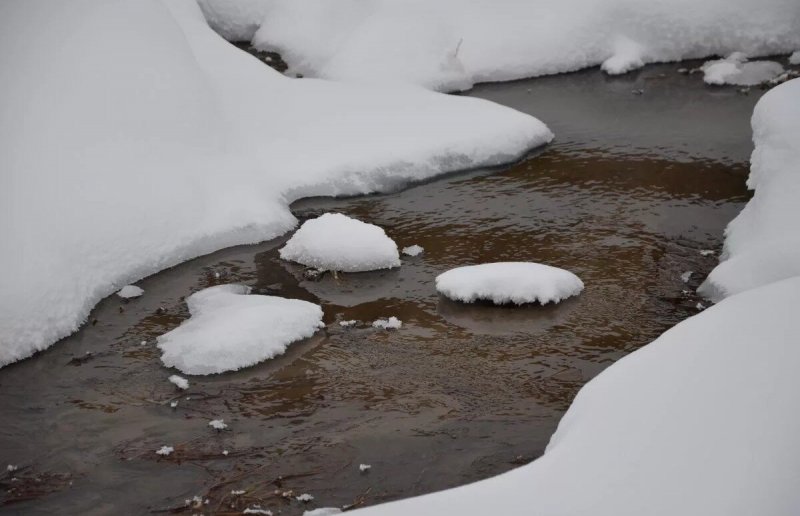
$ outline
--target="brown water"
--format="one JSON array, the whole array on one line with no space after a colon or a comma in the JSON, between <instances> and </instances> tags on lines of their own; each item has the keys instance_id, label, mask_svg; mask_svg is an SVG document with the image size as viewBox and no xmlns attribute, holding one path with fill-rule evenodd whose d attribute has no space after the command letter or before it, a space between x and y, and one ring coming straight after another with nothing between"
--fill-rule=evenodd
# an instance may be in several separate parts
<instances>
[{"instance_id":1,"label":"brown water","mask_svg":"<svg viewBox=\"0 0 800 516\"><path fill-rule=\"evenodd\" d=\"M749 117L758 94L703 87L700 77L677 74L678 65L661 65L621 79L611 79L594 70L562 76L479 87L469 93L536 114L558 134L554 144L510 168L453 175L394 194L347 199L309 199L293 206L301 219L333 209L380 225L402 246L421 244L425 254L405 259L400 270L323 277L320 282L303 281L301 269L276 258L282 240L228 249L175 267L139 282L147 294L128 303L109 297L93 311L93 323L31 359L0 370L0 464L19 464L20 470L0 476L0 512L26 514L236 513L252 502L279 514L300 514L304 508L375 503L446 488L500 473L539 456L580 386L618 359L697 311L694 289L717 261L699 251L720 248L723 228L749 198L744 188L750 145ZM153 340L188 316L182 298L201 288L226 282L245 282L262 292L321 302L328 327L309 341L293 345L286 356L237 373L191 379L191 389L181 394L165 379L172 372L162 367ZM453 266L498 260L534 260L571 269L587 284L582 296L556 306L514 308L459 305L437 297L433 277ZM401 331L372 330L367 323L393 314L405 322ZM206 425L213 418L224 418L230 430L217 433ZM194 494L210 501L199 510L183 506ZM169 458L159 458L153 451L167 443L177 449ZM347 318L365 322L357 328L343 329L335 322ZM316 499L305 506L288 494L311 493ZM358 472L360 463L372 464L368 473ZM696 270L687 285L679 276Z\"/></svg>"}]
</instances>

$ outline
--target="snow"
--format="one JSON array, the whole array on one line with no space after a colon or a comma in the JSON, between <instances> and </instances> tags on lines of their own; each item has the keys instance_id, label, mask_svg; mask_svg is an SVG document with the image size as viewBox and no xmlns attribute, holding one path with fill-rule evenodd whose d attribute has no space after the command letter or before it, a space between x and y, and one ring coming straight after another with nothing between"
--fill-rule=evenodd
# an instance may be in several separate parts
<instances>
[{"instance_id":1,"label":"snow","mask_svg":"<svg viewBox=\"0 0 800 516\"><path fill-rule=\"evenodd\" d=\"M711 250L701 250L700 252L701 256L705 257L712 256L716 254L715 251Z\"/></svg>"},{"instance_id":2,"label":"snow","mask_svg":"<svg viewBox=\"0 0 800 516\"><path fill-rule=\"evenodd\" d=\"M281 258L321 270L327 270L347 272L357 272L391 268L401 266L397 246L393 240L387 236L382 228L338 213L325 213L319 217L305 222L280 251Z\"/></svg>"},{"instance_id":3,"label":"snow","mask_svg":"<svg viewBox=\"0 0 800 516\"><path fill-rule=\"evenodd\" d=\"M436 290L451 300L469 303L479 300L486 300L498 304L514 303L518 305L537 302L543 304L551 302L557 303L566 298L578 295L584 288L583 282L574 274L566 270L542 264L530 262L496 262L455 268L439 275L436 279Z\"/></svg>"},{"instance_id":4,"label":"snow","mask_svg":"<svg viewBox=\"0 0 800 516\"><path fill-rule=\"evenodd\" d=\"M190 384L188 380L178 375L171 375L167 380L172 383L179 389L184 390L188 389Z\"/></svg>"},{"instance_id":5,"label":"snow","mask_svg":"<svg viewBox=\"0 0 800 516\"><path fill-rule=\"evenodd\" d=\"M402 249L402 254L413 257L416 257L424 252L424 248L421 246L415 244L410 246L409 246Z\"/></svg>"},{"instance_id":6,"label":"snow","mask_svg":"<svg viewBox=\"0 0 800 516\"><path fill-rule=\"evenodd\" d=\"M327 507L325 508L319 508L312 510L303 512L303 516L332 516L337 514L341 514L343 512L341 509L334 507Z\"/></svg>"},{"instance_id":7,"label":"snow","mask_svg":"<svg viewBox=\"0 0 800 516\"><path fill-rule=\"evenodd\" d=\"M242 285L229 284L210 287L193 294L186 299L191 317L175 329L158 337L158 346L162 351L162 362L168 367L174 367L187 374L212 374L241 369L282 354L291 343L310 337L323 325L322 321L323 311L318 305L301 300L259 295L249 295L250 288Z\"/></svg>"},{"instance_id":8,"label":"snow","mask_svg":"<svg viewBox=\"0 0 800 516\"><path fill-rule=\"evenodd\" d=\"M392 316L387 319L385 318L375 320L372 324L374 328L390 330L393 329L401 329L403 322L394 316Z\"/></svg>"},{"instance_id":9,"label":"snow","mask_svg":"<svg viewBox=\"0 0 800 516\"><path fill-rule=\"evenodd\" d=\"M252 514L266 516L271 516L273 515L272 511L255 506L251 508L247 508L242 511L242 514Z\"/></svg>"},{"instance_id":10,"label":"snow","mask_svg":"<svg viewBox=\"0 0 800 516\"><path fill-rule=\"evenodd\" d=\"M163 456L168 456L172 453L174 452L174 447L165 445L163 446L154 452L157 454Z\"/></svg>"},{"instance_id":11,"label":"snow","mask_svg":"<svg viewBox=\"0 0 800 516\"><path fill-rule=\"evenodd\" d=\"M193 0L116 2L27 0L0 3L0 70L4 70L0 91L0 207L0 240L7 251L0 258L0 357L0 366L27 357L77 330L95 304L123 286L184 261L229 246L273 239L297 225L287 206L298 198L319 195L350 195L390 190L446 172L512 161L530 149L550 141L552 134L538 119L480 99L440 95L397 83L374 87L286 77L229 44L210 30Z\"/></svg>"},{"instance_id":12,"label":"snow","mask_svg":"<svg viewBox=\"0 0 800 516\"><path fill-rule=\"evenodd\" d=\"M358 324L358 320L345 320L339 322L339 326L347 328L352 327Z\"/></svg>"},{"instance_id":13,"label":"snow","mask_svg":"<svg viewBox=\"0 0 800 516\"><path fill-rule=\"evenodd\" d=\"M680 277L682 282L687 283L689 282L691 278L694 273L693 271L687 271L683 273L682 273Z\"/></svg>"},{"instance_id":14,"label":"snow","mask_svg":"<svg viewBox=\"0 0 800 516\"><path fill-rule=\"evenodd\" d=\"M298 501L306 503L311 501L315 498L313 496L307 493L304 493L296 497Z\"/></svg>"},{"instance_id":15,"label":"snow","mask_svg":"<svg viewBox=\"0 0 800 516\"><path fill-rule=\"evenodd\" d=\"M118 296L124 299L136 298L144 294L144 290L137 286L131 285L127 285L120 289L117 293Z\"/></svg>"},{"instance_id":16,"label":"snow","mask_svg":"<svg viewBox=\"0 0 800 516\"><path fill-rule=\"evenodd\" d=\"M714 269L698 291L703 295L716 301L728 296L768 283L800 275L800 235L797 228L800 212L797 200L800 196L800 96L800 80L794 79L774 88L765 94L756 105L752 118L753 136L755 147L752 157L748 187L756 191L744 210L726 227L726 237L720 264Z\"/></svg>"},{"instance_id":17,"label":"snow","mask_svg":"<svg viewBox=\"0 0 800 516\"><path fill-rule=\"evenodd\" d=\"M10 465L7 465L6 471L10 473L18 470L18 466L16 465L8 464Z\"/></svg>"},{"instance_id":18,"label":"snow","mask_svg":"<svg viewBox=\"0 0 800 516\"><path fill-rule=\"evenodd\" d=\"M795 315L800 304L800 278L794 278L737 294L675 326L653 342L613 364L582 388L552 437L543 456L532 463L493 478L438 493L363 509L360 514L380 516L458 514L464 516L492 514L515 514L624 516L693 514L706 516L795 515L800 504L800 440L800 416L795 408L800 379L796 373L800 352L796 337L800 331L800 319Z\"/></svg>"},{"instance_id":19,"label":"snow","mask_svg":"<svg viewBox=\"0 0 800 516\"><path fill-rule=\"evenodd\" d=\"M717 85L729 84L743 86L752 86L767 82L779 76L784 72L783 66L779 63L772 61L747 61L746 55L741 52L735 52L724 59L708 61L701 68L704 73L704 82L708 84Z\"/></svg>"},{"instance_id":20,"label":"snow","mask_svg":"<svg viewBox=\"0 0 800 516\"><path fill-rule=\"evenodd\" d=\"M800 50L797 50L791 54L788 60L789 63L793 65L800 65Z\"/></svg>"},{"instance_id":21,"label":"snow","mask_svg":"<svg viewBox=\"0 0 800 516\"><path fill-rule=\"evenodd\" d=\"M792 52L800 47L799 18L797 0L664 0L655 3L636 0L565 0L558 2L543 0L329 0L199 0L211 25L229 39L251 41L257 49L279 51L294 73L341 80L395 84L402 81L438 90L461 90L476 82L506 80L571 71L600 64L609 73L623 73L647 63L722 55L741 50L754 57Z\"/></svg>"},{"instance_id":22,"label":"snow","mask_svg":"<svg viewBox=\"0 0 800 516\"><path fill-rule=\"evenodd\" d=\"M226 429L229 425L225 424L223 419L217 419L209 422L208 425L214 429L220 431Z\"/></svg>"},{"instance_id":23,"label":"snow","mask_svg":"<svg viewBox=\"0 0 800 516\"><path fill-rule=\"evenodd\" d=\"M240 496L246 493L246 490L232 490L231 493L232 496Z\"/></svg>"},{"instance_id":24,"label":"snow","mask_svg":"<svg viewBox=\"0 0 800 516\"><path fill-rule=\"evenodd\" d=\"M365 472L371 469L372 466L368 464L360 464L359 467L360 472Z\"/></svg>"}]
</instances>

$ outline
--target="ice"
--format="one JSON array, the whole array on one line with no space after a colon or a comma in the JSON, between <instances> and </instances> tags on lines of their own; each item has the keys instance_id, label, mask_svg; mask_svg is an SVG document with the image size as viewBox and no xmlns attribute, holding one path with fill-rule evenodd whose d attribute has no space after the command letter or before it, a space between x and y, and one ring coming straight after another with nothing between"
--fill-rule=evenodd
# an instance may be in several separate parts
<instances>
[{"instance_id":1,"label":"ice","mask_svg":"<svg viewBox=\"0 0 800 516\"><path fill-rule=\"evenodd\" d=\"M402 254L413 257L416 257L424 252L424 248L421 246L415 244L410 246L409 246L402 249Z\"/></svg>"},{"instance_id":2,"label":"ice","mask_svg":"<svg viewBox=\"0 0 800 516\"><path fill-rule=\"evenodd\" d=\"M342 327L346 327L344 328L352 327L358 324L358 320L343 320L345 321L340 321L339 324Z\"/></svg>"},{"instance_id":3,"label":"ice","mask_svg":"<svg viewBox=\"0 0 800 516\"><path fill-rule=\"evenodd\" d=\"M800 65L800 50L793 52L790 56L788 60L789 63L793 65Z\"/></svg>"},{"instance_id":4,"label":"ice","mask_svg":"<svg viewBox=\"0 0 800 516\"><path fill-rule=\"evenodd\" d=\"M759 100L753 113L752 122L755 149L752 155L748 187L756 191L742 212L728 225L720 264L715 268L697 292L715 301L734 294L772 282L800 275L800 235L797 224L800 219L800 209L797 200L800 196L800 96L800 80L794 79L772 89Z\"/></svg>"},{"instance_id":5,"label":"ice","mask_svg":"<svg viewBox=\"0 0 800 516\"><path fill-rule=\"evenodd\" d=\"M209 426L218 431L224 430L224 429L228 428L228 425L224 423L224 419L217 419L209 422Z\"/></svg>"},{"instance_id":6,"label":"ice","mask_svg":"<svg viewBox=\"0 0 800 516\"><path fill-rule=\"evenodd\" d=\"M256 507L249 507L243 510L241 514L251 514L265 516L273 516L272 511L255 506Z\"/></svg>"},{"instance_id":7,"label":"ice","mask_svg":"<svg viewBox=\"0 0 800 516\"><path fill-rule=\"evenodd\" d=\"M298 501L306 503L311 501L315 498L313 496L307 493L304 493L296 497Z\"/></svg>"},{"instance_id":8,"label":"ice","mask_svg":"<svg viewBox=\"0 0 800 516\"><path fill-rule=\"evenodd\" d=\"M232 490L231 493L232 496L240 496L246 493L246 490Z\"/></svg>"},{"instance_id":9,"label":"ice","mask_svg":"<svg viewBox=\"0 0 800 516\"><path fill-rule=\"evenodd\" d=\"M711 250L701 250L700 252L701 256L708 257L708 256L712 256L716 254L715 251Z\"/></svg>"},{"instance_id":10,"label":"ice","mask_svg":"<svg viewBox=\"0 0 800 516\"><path fill-rule=\"evenodd\" d=\"M702 66L704 73L704 82L708 84L717 85L729 84L743 86L752 86L767 82L783 73L784 69L781 64L773 61L748 61L744 53L736 52L724 59L709 61Z\"/></svg>"},{"instance_id":11,"label":"ice","mask_svg":"<svg viewBox=\"0 0 800 516\"><path fill-rule=\"evenodd\" d=\"M360 464L359 467L360 472L365 472L371 469L372 466L368 464Z\"/></svg>"},{"instance_id":12,"label":"ice","mask_svg":"<svg viewBox=\"0 0 800 516\"><path fill-rule=\"evenodd\" d=\"M303 516L332 516L337 514L341 514L343 512L341 509L334 507L327 507L325 508L319 508L312 510L303 512Z\"/></svg>"},{"instance_id":13,"label":"ice","mask_svg":"<svg viewBox=\"0 0 800 516\"><path fill-rule=\"evenodd\" d=\"M403 322L394 316L392 316L387 319L384 318L375 320L372 324L374 328L390 330L393 329L401 329Z\"/></svg>"},{"instance_id":14,"label":"ice","mask_svg":"<svg viewBox=\"0 0 800 516\"><path fill-rule=\"evenodd\" d=\"M191 318L183 322L178 328L158 337L158 346L162 351L162 362L168 367L174 367L187 374L212 374L241 369L282 354L291 343L312 336L322 325L322 310L318 305L301 300L259 295L249 295L250 287L230 284L210 287L193 294L186 299Z\"/></svg>"},{"instance_id":15,"label":"ice","mask_svg":"<svg viewBox=\"0 0 800 516\"><path fill-rule=\"evenodd\" d=\"M800 303L800 276L734 295L673 327L656 340L616 362L583 387L560 422L542 457L530 464L486 480L426 496L370 507L354 513L360 516L441 515L480 516L489 514L520 515L674 516L684 514L711 516L795 516L800 503L797 481L800 470L800 414L796 409L800 378L795 372L800 359L798 307Z\"/></svg>"},{"instance_id":16,"label":"ice","mask_svg":"<svg viewBox=\"0 0 800 516\"><path fill-rule=\"evenodd\" d=\"M583 282L574 274L566 270L542 264L529 262L496 262L455 268L439 275L436 279L436 288L439 293L453 300L468 303L484 300L499 304L513 303L518 305L537 302L543 304L551 302L557 303L566 298L578 295L584 288Z\"/></svg>"},{"instance_id":17,"label":"ice","mask_svg":"<svg viewBox=\"0 0 800 516\"><path fill-rule=\"evenodd\" d=\"M188 389L190 384L188 380L178 375L171 375L167 380L172 383L179 389L184 390Z\"/></svg>"},{"instance_id":18,"label":"ice","mask_svg":"<svg viewBox=\"0 0 800 516\"><path fill-rule=\"evenodd\" d=\"M393 240L387 236L382 228L338 213L325 213L319 217L305 222L280 251L281 258L321 270L348 272L357 272L391 268L401 266L397 246Z\"/></svg>"},{"instance_id":19,"label":"ice","mask_svg":"<svg viewBox=\"0 0 800 516\"><path fill-rule=\"evenodd\" d=\"M144 293L143 289L137 286L131 285L127 285L117 292L117 295L122 298L125 299L135 298L140 296Z\"/></svg>"},{"instance_id":20,"label":"ice","mask_svg":"<svg viewBox=\"0 0 800 516\"><path fill-rule=\"evenodd\" d=\"M648 63L723 55L740 50L751 56L775 55L800 49L797 0L663 0L656 2L633 0L565 0L558 2L543 0L245 0L199 0L207 18L226 38L250 41L259 49L279 51L290 66L290 73L344 80L393 84L407 82L438 90L461 90L476 82L506 80L571 71L601 64L608 73L623 73Z\"/></svg>"},{"instance_id":21,"label":"ice","mask_svg":"<svg viewBox=\"0 0 800 516\"><path fill-rule=\"evenodd\" d=\"M479 99L441 95L397 83L372 86L287 78L224 41L210 29L193 0L109 2L102 0L83 0L79 3L27 0L23 2L0 2L0 37L2 81L0 85L0 179L0 240L7 251L0 258L0 347L0 366L27 357L77 330L96 303L125 285L187 260L228 246L258 242L279 236L297 225L287 205L303 196L350 195L390 190L449 171L508 162L551 139L553 134L535 118ZM250 4L242 3L235 8L244 14Z\"/></svg>"},{"instance_id":22,"label":"ice","mask_svg":"<svg viewBox=\"0 0 800 516\"><path fill-rule=\"evenodd\" d=\"M693 271L687 271L683 273L682 273L680 277L682 282L687 283L689 282L691 278L694 273Z\"/></svg>"},{"instance_id":23,"label":"ice","mask_svg":"<svg viewBox=\"0 0 800 516\"><path fill-rule=\"evenodd\" d=\"M165 445L163 446L154 452L157 454L163 456L168 456L174 452L174 447Z\"/></svg>"}]
</instances>

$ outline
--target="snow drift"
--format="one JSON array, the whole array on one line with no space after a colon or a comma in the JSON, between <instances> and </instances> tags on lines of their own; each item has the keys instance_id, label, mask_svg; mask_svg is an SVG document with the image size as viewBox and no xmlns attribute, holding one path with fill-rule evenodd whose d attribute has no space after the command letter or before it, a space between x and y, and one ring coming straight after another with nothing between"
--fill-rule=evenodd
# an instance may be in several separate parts
<instances>
[{"instance_id":1,"label":"snow drift","mask_svg":"<svg viewBox=\"0 0 800 516\"><path fill-rule=\"evenodd\" d=\"M793 52L800 47L800 4L795 0L669 0L654 2L635 0L470 0L199 0L209 23L228 39L251 41L257 48L278 50L290 65L292 71L325 78L366 81L409 82L440 90L464 90L475 82L505 80L563 72L599 65L610 74L624 73L648 63L728 54L740 50L752 56Z\"/></svg>"},{"instance_id":2,"label":"snow drift","mask_svg":"<svg viewBox=\"0 0 800 516\"><path fill-rule=\"evenodd\" d=\"M228 246L273 238L297 224L286 206L300 196L369 193L456 169L505 162L553 138L549 130L534 118L485 101L444 96L413 87L385 86L379 90L361 86L286 78L227 43L211 30L192 0L78 0L71 2L33 1L0 3L0 68L4 73L0 91L0 157L0 236L4 249L0 262L0 365L24 358L76 330L95 303L129 283L179 262Z\"/></svg>"}]
</instances>

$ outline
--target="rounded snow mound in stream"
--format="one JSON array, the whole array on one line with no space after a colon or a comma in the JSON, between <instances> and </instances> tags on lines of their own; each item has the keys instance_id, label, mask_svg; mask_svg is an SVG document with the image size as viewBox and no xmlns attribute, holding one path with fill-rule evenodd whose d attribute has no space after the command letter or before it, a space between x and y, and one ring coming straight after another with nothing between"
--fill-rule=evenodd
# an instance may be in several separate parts
<instances>
[{"instance_id":1,"label":"rounded snow mound in stream","mask_svg":"<svg viewBox=\"0 0 800 516\"><path fill-rule=\"evenodd\" d=\"M357 272L391 268L401 266L397 244L386 235L382 228L338 213L326 213L319 217L305 222L280 251L280 258L318 269L347 272Z\"/></svg>"},{"instance_id":2,"label":"rounded snow mound in stream","mask_svg":"<svg viewBox=\"0 0 800 516\"><path fill-rule=\"evenodd\" d=\"M557 303L566 298L577 295L583 290L584 284L575 274L563 269L533 262L498 262L455 268L436 277L436 288L439 293L453 300L469 303L479 300L491 301L495 304L505 304L512 303L518 305L537 302L543 304L551 302Z\"/></svg>"},{"instance_id":3,"label":"rounded snow mound in stream","mask_svg":"<svg viewBox=\"0 0 800 516\"><path fill-rule=\"evenodd\" d=\"M177 328L159 337L158 346L162 351L162 362L169 367L175 367L184 373L197 375L220 373L250 366L282 354L291 343L312 336L322 325L323 310L317 305L306 301L271 296L249 295L250 287L239 285L220 285L202 290L188 297L187 302L191 317Z\"/></svg>"}]
</instances>

